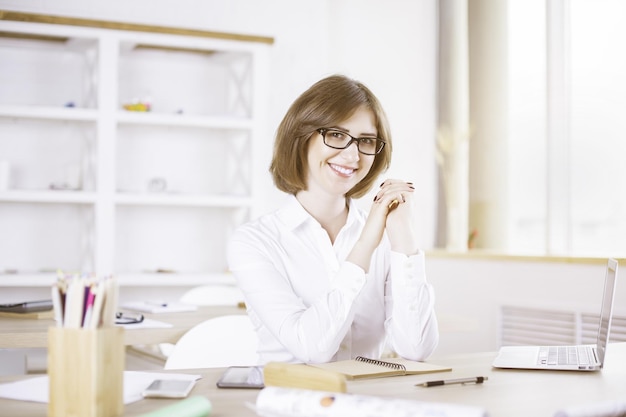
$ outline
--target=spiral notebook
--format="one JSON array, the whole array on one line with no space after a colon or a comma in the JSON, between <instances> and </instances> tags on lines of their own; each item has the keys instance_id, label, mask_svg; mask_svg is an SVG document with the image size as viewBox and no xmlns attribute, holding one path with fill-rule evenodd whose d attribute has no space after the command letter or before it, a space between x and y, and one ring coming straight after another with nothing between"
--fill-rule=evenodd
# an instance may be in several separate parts
<instances>
[{"instance_id":1,"label":"spiral notebook","mask_svg":"<svg viewBox=\"0 0 626 417\"><path fill-rule=\"evenodd\" d=\"M449 371L453 368L434 364L422 362L412 361L401 358L385 358L384 360L374 359L358 356L357 358L348 360L308 365L340 373L345 375L347 379L357 379L409 375L431 373Z\"/></svg>"}]
</instances>

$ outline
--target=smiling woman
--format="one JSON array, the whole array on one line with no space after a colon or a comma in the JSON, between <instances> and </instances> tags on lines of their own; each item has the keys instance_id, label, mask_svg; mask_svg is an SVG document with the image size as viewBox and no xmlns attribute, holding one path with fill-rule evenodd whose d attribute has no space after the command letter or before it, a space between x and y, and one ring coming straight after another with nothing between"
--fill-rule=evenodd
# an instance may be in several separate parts
<instances>
[{"instance_id":1,"label":"smiling woman","mask_svg":"<svg viewBox=\"0 0 626 417\"><path fill-rule=\"evenodd\" d=\"M282 191L292 194L306 188L304 172L308 150L303 144L320 131L334 126L336 131L339 123L347 120L358 107L365 106L370 109L374 116L374 133L370 132L370 136L383 138L387 142L386 146L381 148L365 181L350 191L347 197L361 197L367 192L382 171L386 170L390 165L392 148L391 134L385 113L377 98L363 85L339 76L333 76L319 82L300 96L292 105L278 128L274 149L274 156L270 169L277 187Z\"/></svg>"},{"instance_id":2,"label":"smiling woman","mask_svg":"<svg viewBox=\"0 0 626 417\"><path fill-rule=\"evenodd\" d=\"M368 212L357 208L353 199L365 195L390 164L392 142L386 116L379 101L365 85L348 77L336 75L320 80L298 97L289 109L278 128L270 170L277 188L292 195L285 207L242 226L235 233L229 245L228 263L244 296L249 315L258 334L260 362L325 362L365 356L379 359L389 342L392 350L408 359L423 360L431 354L439 340L432 287L425 278L424 253L418 248L413 203L414 186L410 182L387 178L380 185Z\"/></svg>"}]
</instances>

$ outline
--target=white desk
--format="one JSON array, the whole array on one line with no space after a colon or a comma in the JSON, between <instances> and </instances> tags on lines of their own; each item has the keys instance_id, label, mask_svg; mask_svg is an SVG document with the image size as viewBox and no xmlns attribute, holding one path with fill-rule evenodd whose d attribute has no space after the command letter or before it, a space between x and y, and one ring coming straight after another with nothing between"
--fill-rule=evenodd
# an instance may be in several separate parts
<instances>
[{"instance_id":1,"label":"white desk","mask_svg":"<svg viewBox=\"0 0 626 417\"><path fill-rule=\"evenodd\" d=\"M453 366L453 371L439 374L382 378L348 382L348 392L369 395L389 396L424 401L453 403L478 406L487 410L491 417L551 417L561 407L613 400L626 400L626 343L610 344L607 353L607 366L603 371L587 373L578 372L501 370L490 368L495 353L468 354L433 358L432 362ZM244 405L245 401L254 402L258 391L241 389L219 389L214 385L224 369L190 370L190 373L202 373L203 379L198 382L191 395L204 395L212 401L213 409L211 416L228 417L257 416ZM0 399L0 415L16 417L38 417L46 415L47 405ZM451 385L425 388L414 384L441 377L451 378L487 375L489 379L483 384ZM176 400L144 400L126 406L124 416L137 416L170 404ZM7 382L25 377L2 377L0 382Z\"/></svg>"},{"instance_id":2,"label":"white desk","mask_svg":"<svg viewBox=\"0 0 626 417\"><path fill-rule=\"evenodd\" d=\"M215 317L234 314L246 314L245 308L234 306L200 306L197 311L153 314L143 314L148 318L172 324L171 328L133 329L125 330L125 345L146 345L162 343L174 343L185 333L194 326L205 320ZM48 328L55 325L54 319L33 319L0 317L0 348L38 348L47 347L47 336Z\"/></svg>"}]
</instances>

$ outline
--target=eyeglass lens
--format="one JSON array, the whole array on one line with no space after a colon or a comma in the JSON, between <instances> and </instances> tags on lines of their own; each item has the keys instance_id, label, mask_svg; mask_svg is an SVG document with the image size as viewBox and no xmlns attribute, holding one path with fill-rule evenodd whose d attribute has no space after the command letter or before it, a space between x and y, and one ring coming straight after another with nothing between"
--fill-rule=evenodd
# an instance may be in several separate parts
<instances>
[{"instance_id":1,"label":"eyeglass lens","mask_svg":"<svg viewBox=\"0 0 626 417\"><path fill-rule=\"evenodd\" d=\"M361 153L369 155L374 155L380 152L384 146L385 142L377 138L371 138L367 137L359 138L355 138L344 132L332 129L320 129L320 132L323 136L325 144L330 147L338 149L345 149L354 141L356 141L358 149Z\"/></svg>"}]
</instances>

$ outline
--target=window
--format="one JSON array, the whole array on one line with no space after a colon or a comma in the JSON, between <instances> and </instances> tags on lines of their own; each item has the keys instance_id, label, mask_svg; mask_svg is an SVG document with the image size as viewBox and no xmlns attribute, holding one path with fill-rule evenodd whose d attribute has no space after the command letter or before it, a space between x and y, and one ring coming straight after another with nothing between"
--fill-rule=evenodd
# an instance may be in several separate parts
<instances>
[{"instance_id":1,"label":"window","mask_svg":"<svg viewBox=\"0 0 626 417\"><path fill-rule=\"evenodd\" d=\"M528 0L523 2L509 2L510 146L510 249L517 253L537 253L577 256L626 256L626 76L626 56L621 51L621 39L626 38L626 3L621 0Z\"/></svg>"}]
</instances>

